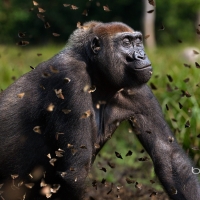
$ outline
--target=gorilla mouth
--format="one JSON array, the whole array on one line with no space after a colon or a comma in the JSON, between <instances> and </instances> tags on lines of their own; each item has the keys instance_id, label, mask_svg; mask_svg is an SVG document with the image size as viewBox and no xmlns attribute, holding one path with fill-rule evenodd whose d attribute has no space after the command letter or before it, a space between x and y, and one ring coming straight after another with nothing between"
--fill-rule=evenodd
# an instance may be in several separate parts
<instances>
[{"instance_id":1,"label":"gorilla mouth","mask_svg":"<svg viewBox=\"0 0 200 200\"><path fill-rule=\"evenodd\" d=\"M151 64L149 64L147 65L139 67L141 66L137 67L135 67L135 70L142 70L148 68L152 68Z\"/></svg>"}]
</instances>

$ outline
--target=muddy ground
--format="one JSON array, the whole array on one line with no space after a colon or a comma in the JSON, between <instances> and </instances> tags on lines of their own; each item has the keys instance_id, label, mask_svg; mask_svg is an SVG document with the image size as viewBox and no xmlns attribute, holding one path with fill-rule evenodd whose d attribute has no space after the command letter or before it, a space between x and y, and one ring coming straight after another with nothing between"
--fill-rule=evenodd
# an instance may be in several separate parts
<instances>
[{"instance_id":1,"label":"muddy ground","mask_svg":"<svg viewBox=\"0 0 200 200\"><path fill-rule=\"evenodd\" d=\"M115 200L119 199L124 200L170 200L167 196L165 192L156 192L156 191L149 188L149 187L144 186L143 185L141 189L137 188L135 188L135 184L133 184L133 188L129 188L125 186L120 186L113 184L113 185L110 183L105 186L104 184L99 183L97 187L97 190L95 187L91 187L93 186L87 188L87 195L86 200Z\"/></svg>"},{"instance_id":2,"label":"muddy ground","mask_svg":"<svg viewBox=\"0 0 200 200\"><path fill-rule=\"evenodd\" d=\"M125 167L114 169L108 170L109 166L102 167L98 166L94 166L91 172L87 181L86 198L85 200L115 200L119 199L124 200L170 200L167 195L160 186L158 190L154 189L161 185L155 176L152 180L150 177L150 171L153 166L151 162L149 164L148 162L144 164L144 168L148 168L146 172L142 169L141 170L135 169L131 167ZM105 179L107 173L112 173L115 180L112 182ZM99 174L98 170L101 171ZM101 178L100 173L102 176Z\"/></svg>"}]
</instances>

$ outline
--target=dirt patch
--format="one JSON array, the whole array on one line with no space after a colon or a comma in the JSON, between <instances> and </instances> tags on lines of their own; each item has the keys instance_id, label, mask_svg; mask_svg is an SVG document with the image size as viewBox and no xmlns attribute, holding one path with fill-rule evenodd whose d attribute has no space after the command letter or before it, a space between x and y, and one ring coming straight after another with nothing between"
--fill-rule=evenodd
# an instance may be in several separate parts
<instances>
[{"instance_id":1,"label":"dirt patch","mask_svg":"<svg viewBox=\"0 0 200 200\"><path fill-rule=\"evenodd\" d=\"M148 188L150 187L143 186L139 189L140 188L134 188L136 187L134 183L132 186L132 188L130 188L125 186L121 186L110 183L105 184L99 183L97 183L97 187L93 187L93 186L87 188L86 193L87 191L87 194L85 200L115 200L119 199L124 200L169 200L165 192L156 192L155 190Z\"/></svg>"}]
</instances>

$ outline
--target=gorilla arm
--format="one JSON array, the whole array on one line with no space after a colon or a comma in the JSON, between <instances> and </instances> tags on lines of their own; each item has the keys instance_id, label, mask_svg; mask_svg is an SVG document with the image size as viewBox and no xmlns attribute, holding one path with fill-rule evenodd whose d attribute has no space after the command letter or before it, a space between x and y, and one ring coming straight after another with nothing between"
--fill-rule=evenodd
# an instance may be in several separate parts
<instances>
[{"instance_id":1,"label":"gorilla arm","mask_svg":"<svg viewBox=\"0 0 200 200\"><path fill-rule=\"evenodd\" d=\"M169 196L174 200L195 200L199 199L200 195L200 186L197 177L192 172L192 168L193 166L190 160L185 153L178 144L164 118L160 107L155 97L152 93L148 86L144 85L134 89L123 90L117 94L111 103L112 107L108 112L112 112L113 116L114 116L121 121L129 116L133 116L129 120L132 127L138 138L152 159L155 169L155 171L160 181L164 187ZM112 129L117 128L112 122L106 127L106 132L113 131ZM110 121L109 116L106 120Z\"/></svg>"},{"instance_id":2,"label":"gorilla arm","mask_svg":"<svg viewBox=\"0 0 200 200\"><path fill-rule=\"evenodd\" d=\"M178 144L163 117L161 109L156 99L147 86L141 88L142 90L137 93L133 95L134 102L141 108L141 111L134 115L130 122L137 135L137 136L151 157L153 161L156 173L168 194L172 199L177 200L192 200L199 199L200 195L200 186L198 182L197 177L192 172L192 166L191 162L185 153Z\"/></svg>"}]
</instances>

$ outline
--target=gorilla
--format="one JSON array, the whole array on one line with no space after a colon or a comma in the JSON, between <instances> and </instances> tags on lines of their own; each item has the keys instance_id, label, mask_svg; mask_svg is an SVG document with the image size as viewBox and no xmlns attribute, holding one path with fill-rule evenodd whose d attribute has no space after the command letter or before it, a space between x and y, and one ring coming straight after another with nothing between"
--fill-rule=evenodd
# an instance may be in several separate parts
<instances>
[{"instance_id":1,"label":"gorilla","mask_svg":"<svg viewBox=\"0 0 200 200\"><path fill-rule=\"evenodd\" d=\"M5 200L26 199L31 199L79 200L84 199L84 182L97 154L108 139L110 139L120 122L128 119L137 136L153 161L156 173L170 198L176 200L196 200L200 198L200 189L198 179L192 172L192 163L178 144L164 119L160 106L149 88L146 84L152 75L152 66L144 51L142 36L140 32L135 31L127 25L118 22L106 23L92 21L82 25L72 33L65 48L55 56L40 64L34 69L21 77L0 94L0 184L1 190L0 197Z\"/></svg>"}]
</instances>

